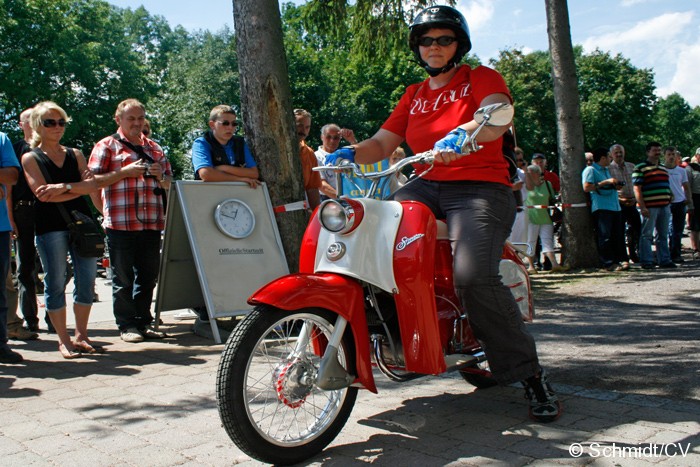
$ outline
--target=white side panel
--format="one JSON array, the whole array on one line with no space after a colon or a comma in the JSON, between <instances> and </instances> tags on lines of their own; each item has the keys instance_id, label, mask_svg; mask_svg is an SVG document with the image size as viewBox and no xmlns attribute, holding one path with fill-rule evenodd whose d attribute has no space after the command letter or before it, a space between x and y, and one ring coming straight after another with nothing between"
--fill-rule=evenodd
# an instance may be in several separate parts
<instances>
[{"instance_id":1,"label":"white side panel","mask_svg":"<svg viewBox=\"0 0 700 467\"><path fill-rule=\"evenodd\" d=\"M361 203L364 207L364 217L357 229L346 235L340 235L329 232L322 228L320 232L315 267L315 273L326 272L342 274L359 279L377 286L383 290L391 292L397 289L393 268L393 252L395 241L402 215L402 207L400 203L395 201L381 201L363 198L353 200ZM326 256L326 250L332 243L344 243L346 250L345 254L339 259L335 261L328 260Z\"/></svg>"}]
</instances>

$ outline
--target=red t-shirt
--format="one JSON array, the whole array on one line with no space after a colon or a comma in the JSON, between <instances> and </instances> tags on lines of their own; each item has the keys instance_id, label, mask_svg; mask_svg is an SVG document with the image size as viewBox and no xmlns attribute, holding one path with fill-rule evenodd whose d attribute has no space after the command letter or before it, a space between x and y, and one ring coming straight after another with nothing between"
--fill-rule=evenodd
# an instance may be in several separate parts
<instances>
[{"instance_id":1,"label":"red t-shirt","mask_svg":"<svg viewBox=\"0 0 700 467\"><path fill-rule=\"evenodd\" d=\"M479 105L486 96L496 93L511 95L504 80L495 70L482 66L472 69L467 65L461 65L456 73L447 85L439 89L431 90L427 81L409 86L392 113L381 128L403 137L415 154L432 149L435 143L460 124L473 120L473 116ZM503 156L502 149L502 137L494 141L481 144L483 149L448 165L437 164L424 178L431 180L465 180L494 182L509 185L508 165ZM421 173L430 166L424 165L416 165L416 172Z\"/></svg>"},{"instance_id":2,"label":"red t-shirt","mask_svg":"<svg viewBox=\"0 0 700 467\"><path fill-rule=\"evenodd\" d=\"M552 184L554 191L558 193L561 189L560 180L557 174L553 172L545 170L544 175L544 179Z\"/></svg>"}]
</instances>

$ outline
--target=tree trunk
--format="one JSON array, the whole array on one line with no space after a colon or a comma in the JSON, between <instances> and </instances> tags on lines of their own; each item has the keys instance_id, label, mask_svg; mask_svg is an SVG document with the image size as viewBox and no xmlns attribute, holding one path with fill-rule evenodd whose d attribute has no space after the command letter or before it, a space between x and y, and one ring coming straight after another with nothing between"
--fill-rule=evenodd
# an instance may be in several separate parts
<instances>
[{"instance_id":1,"label":"tree trunk","mask_svg":"<svg viewBox=\"0 0 700 467\"><path fill-rule=\"evenodd\" d=\"M571 40L567 0L545 0L547 17L547 23L557 121L557 132L560 174L562 185L562 198L565 203L585 203L586 199L582 186L581 175L585 162L583 129L580 114L578 86L574 56ZM598 256L590 252L597 252L592 226L589 207L577 207L564 210L564 230L562 238L563 253L566 263L574 268L598 266Z\"/></svg>"},{"instance_id":2,"label":"tree trunk","mask_svg":"<svg viewBox=\"0 0 700 467\"><path fill-rule=\"evenodd\" d=\"M233 11L240 77L242 113L246 137L258 164L263 180L267 183L273 207L304 199L304 193L298 141L296 135L291 103L287 64L284 47L278 0L233 0ZM307 219L306 211L292 211L276 215L280 233L290 271L297 271L300 245Z\"/></svg>"}]
</instances>

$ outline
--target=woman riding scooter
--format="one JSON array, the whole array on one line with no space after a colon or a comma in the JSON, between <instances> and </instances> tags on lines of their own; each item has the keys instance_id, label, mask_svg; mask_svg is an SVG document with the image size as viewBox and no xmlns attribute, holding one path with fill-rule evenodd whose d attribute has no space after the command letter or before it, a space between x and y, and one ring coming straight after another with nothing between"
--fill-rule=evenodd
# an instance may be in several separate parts
<instances>
[{"instance_id":1,"label":"woman riding scooter","mask_svg":"<svg viewBox=\"0 0 700 467\"><path fill-rule=\"evenodd\" d=\"M472 47L466 19L454 8L434 5L420 12L410 27L409 44L417 59L430 76L426 81L409 86L391 115L378 132L367 140L342 148L326 157L326 165L334 165L340 158L363 164L371 164L386 158L405 140L415 153L434 149L435 166L416 165L416 173L423 176L408 184L394 196L396 200L417 200L428 206L438 218L446 218L454 259L454 283L457 294L468 315L476 336L484 345L491 371L498 382L505 385L522 380L530 403L530 416L539 422L551 422L560 416L561 406L539 364L534 340L525 327L512 294L502 283L499 273L499 260L514 220L516 208L511 189L507 162L502 155L502 135L510 125L483 127L476 140L484 148L471 155L462 153L462 144L479 125L472 118L478 108L497 103L512 103L510 93L502 77L494 70L481 66L474 68L459 63Z\"/></svg>"}]
</instances>

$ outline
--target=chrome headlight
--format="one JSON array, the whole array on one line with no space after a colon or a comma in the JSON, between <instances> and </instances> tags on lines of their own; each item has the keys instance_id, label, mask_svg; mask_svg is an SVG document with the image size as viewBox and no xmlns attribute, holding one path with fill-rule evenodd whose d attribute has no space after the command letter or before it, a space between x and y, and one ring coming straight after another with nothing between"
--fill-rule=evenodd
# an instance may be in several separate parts
<instances>
[{"instance_id":1,"label":"chrome headlight","mask_svg":"<svg viewBox=\"0 0 700 467\"><path fill-rule=\"evenodd\" d=\"M353 230L360 222L363 216L363 209L361 204L355 201L346 199L328 200L323 203L319 211L319 219L323 227L330 232L342 234L348 233Z\"/></svg>"}]
</instances>

